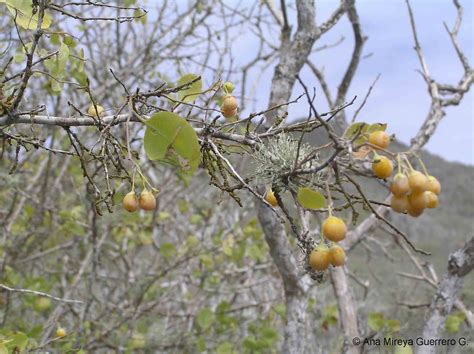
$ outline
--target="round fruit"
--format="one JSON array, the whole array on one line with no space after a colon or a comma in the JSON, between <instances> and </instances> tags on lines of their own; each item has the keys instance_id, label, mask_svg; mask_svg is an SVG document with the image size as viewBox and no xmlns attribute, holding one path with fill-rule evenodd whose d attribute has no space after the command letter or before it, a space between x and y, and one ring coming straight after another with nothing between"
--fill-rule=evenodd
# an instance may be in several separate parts
<instances>
[{"instance_id":1,"label":"round fruit","mask_svg":"<svg viewBox=\"0 0 474 354\"><path fill-rule=\"evenodd\" d=\"M311 252L309 259L309 264L310 266L313 270L322 271L327 269L330 263L330 255L329 251L326 246L319 246Z\"/></svg>"},{"instance_id":2,"label":"round fruit","mask_svg":"<svg viewBox=\"0 0 474 354\"><path fill-rule=\"evenodd\" d=\"M343 220L338 217L330 216L322 223L322 230L323 234L327 239L331 241L336 242L340 241L344 239L347 232L347 228Z\"/></svg>"},{"instance_id":3,"label":"round fruit","mask_svg":"<svg viewBox=\"0 0 474 354\"><path fill-rule=\"evenodd\" d=\"M376 176L382 179L384 179L388 177L392 174L393 170L393 165L391 161L387 157L383 156L376 156L373 161L372 168L373 171Z\"/></svg>"},{"instance_id":4,"label":"round fruit","mask_svg":"<svg viewBox=\"0 0 474 354\"><path fill-rule=\"evenodd\" d=\"M427 191L430 191L437 195L439 195L441 190L441 186L439 181L433 176L428 176L427 180L428 180L426 188Z\"/></svg>"},{"instance_id":5,"label":"round fruit","mask_svg":"<svg viewBox=\"0 0 474 354\"><path fill-rule=\"evenodd\" d=\"M221 110L224 110L228 111L232 110L237 109L238 105L237 99L233 96L229 95L226 95L223 100L223 102L221 106Z\"/></svg>"},{"instance_id":6,"label":"round fruit","mask_svg":"<svg viewBox=\"0 0 474 354\"><path fill-rule=\"evenodd\" d=\"M237 109L238 105L237 100L234 96L228 95L226 95L223 100L223 102L221 106L221 113L222 113L224 117L229 118L234 117L237 113Z\"/></svg>"},{"instance_id":7,"label":"round fruit","mask_svg":"<svg viewBox=\"0 0 474 354\"><path fill-rule=\"evenodd\" d=\"M59 327L56 331L56 337L57 337L61 338L66 336L66 332L64 328Z\"/></svg>"},{"instance_id":8,"label":"round fruit","mask_svg":"<svg viewBox=\"0 0 474 354\"><path fill-rule=\"evenodd\" d=\"M41 297L36 300L34 306L35 309L40 312L43 312L47 310L51 307L51 301L50 299L45 297Z\"/></svg>"},{"instance_id":9,"label":"round fruit","mask_svg":"<svg viewBox=\"0 0 474 354\"><path fill-rule=\"evenodd\" d=\"M406 195L409 191L410 190L408 177L406 175L401 173L397 173L394 177L393 180L390 185L390 191L396 196L400 197Z\"/></svg>"},{"instance_id":10,"label":"round fruit","mask_svg":"<svg viewBox=\"0 0 474 354\"><path fill-rule=\"evenodd\" d=\"M134 212L137 211L139 206L137 196L136 198L135 192L132 191L125 195L122 202L124 208L128 211L130 212Z\"/></svg>"},{"instance_id":11,"label":"round fruit","mask_svg":"<svg viewBox=\"0 0 474 354\"><path fill-rule=\"evenodd\" d=\"M369 143L381 149L385 149L389 146L390 142L390 136L384 131L375 131L370 134L368 140Z\"/></svg>"},{"instance_id":12,"label":"round fruit","mask_svg":"<svg viewBox=\"0 0 474 354\"><path fill-rule=\"evenodd\" d=\"M341 266L345 264L346 258L345 252L343 248L338 245L333 245L329 250L329 255L330 263L334 266Z\"/></svg>"},{"instance_id":13,"label":"round fruit","mask_svg":"<svg viewBox=\"0 0 474 354\"><path fill-rule=\"evenodd\" d=\"M411 172L408 178L409 180L410 190L411 188L412 193L420 193L426 190L427 182L427 177L422 173L418 171L414 171L412 172Z\"/></svg>"},{"instance_id":14,"label":"round fruit","mask_svg":"<svg viewBox=\"0 0 474 354\"><path fill-rule=\"evenodd\" d=\"M399 196L393 195L391 199L391 209L398 213L402 213L406 212L409 206L409 202L407 196Z\"/></svg>"},{"instance_id":15,"label":"round fruit","mask_svg":"<svg viewBox=\"0 0 474 354\"><path fill-rule=\"evenodd\" d=\"M424 208L421 209L415 208L409 203L408 205L407 212L410 216L414 217L418 217L419 216L423 213L424 209Z\"/></svg>"},{"instance_id":16,"label":"round fruit","mask_svg":"<svg viewBox=\"0 0 474 354\"><path fill-rule=\"evenodd\" d=\"M226 91L226 92L230 94L231 93L234 91L235 87L233 83L229 81L228 81L224 83L224 88Z\"/></svg>"},{"instance_id":17,"label":"round fruit","mask_svg":"<svg viewBox=\"0 0 474 354\"><path fill-rule=\"evenodd\" d=\"M408 196L408 200L411 206L415 209L424 209L428 206L428 201L427 196L425 192L420 192L422 193L413 193Z\"/></svg>"},{"instance_id":18,"label":"round fruit","mask_svg":"<svg viewBox=\"0 0 474 354\"><path fill-rule=\"evenodd\" d=\"M143 190L141 194L139 200L139 204L141 209L148 211L154 210L156 206L156 200L152 193L147 190Z\"/></svg>"},{"instance_id":19,"label":"round fruit","mask_svg":"<svg viewBox=\"0 0 474 354\"><path fill-rule=\"evenodd\" d=\"M270 205L274 207L278 205L278 202L274 193L271 189L268 189L265 195L265 199Z\"/></svg>"},{"instance_id":20,"label":"round fruit","mask_svg":"<svg viewBox=\"0 0 474 354\"><path fill-rule=\"evenodd\" d=\"M431 191L427 191L423 193L426 195L427 203L427 208L428 208L432 209L437 207L439 203L439 201L438 196L433 192Z\"/></svg>"},{"instance_id":21,"label":"round fruit","mask_svg":"<svg viewBox=\"0 0 474 354\"><path fill-rule=\"evenodd\" d=\"M98 105L94 106L95 105L91 104L88 109L87 114L95 118L102 117L104 114L104 109L102 106Z\"/></svg>"},{"instance_id":22,"label":"round fruit","mask_svg":"<svg viewBox=\"0 0 474 354\"><path fill-rule=\"evenodd\" d=\"M226 118L230 118L234 117L237 113L237 108L236 108L232 110L223 110L221 111L222 115Z\"/></svg>"}]
</instances>

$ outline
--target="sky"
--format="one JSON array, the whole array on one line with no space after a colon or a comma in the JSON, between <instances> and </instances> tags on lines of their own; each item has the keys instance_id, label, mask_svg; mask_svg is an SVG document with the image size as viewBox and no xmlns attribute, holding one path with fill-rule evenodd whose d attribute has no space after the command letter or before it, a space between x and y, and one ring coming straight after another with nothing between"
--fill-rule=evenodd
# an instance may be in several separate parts
<instances>
[{"instance_id":1,"label":"sky","mask_svg":"<svg viewBox=\"0 0 474 354\"><path fill-rule=\"evenodd\" d=\"M406 5L404 0L358 0L356 4L364 34L368 37L363 54L372 54L361 62L348 94L348 99L357 95L358 99L353 107L348 108L348 116L352 117L353 112L360 104L377 75L381 75L364 108L358 117L358 121L388 123L387 130L403 142L408 143L415 135L428 113L430 101L426 85L417 71L420 67L416 54ZM445 0L411 0L420 42L432 76L441 82L453 84L457 83L462 76L462 67L456 55L447 33L443 25L444 20L451 28L456 18L456 11L451 1ZM473 101L474 95L472 87L471 92L464 98L460 106L447 108L446 113L435 134L424 148L450 161L456 161L474 165L474 120ZM348 20L345 16L337 25L316 43L316 47L336 42L342 35L346 38L338 47L312 54L311 60L320 68L324 67L326 78L332 90L333 96L350 59L353 47L352 29ZM473 44L473 20L474 2L470 0L460 0L464 10L464 17L459 36L460 43L471 64L474 65ZM266 107L273 69L271 66L262 76L257 78L255 89L257 99L254 106ZM255 51L256 41L251 40L248 36L240 36L233 42L233 51L236 55L236 63L249 61L249 53ZM335 0L318 0L317 5L317 22L322 23L340 3ZM307 115L307 105L303 102L290 107L289 117L297 118ZM300 76L309 86L313 82L318 90L316 79L308 68L304 68ZM320 90L320 100L316 103L322 112L327 106ZM296 85L293 94L293 98L302 93L302 88Z\"/></svg>"}]
</instances>

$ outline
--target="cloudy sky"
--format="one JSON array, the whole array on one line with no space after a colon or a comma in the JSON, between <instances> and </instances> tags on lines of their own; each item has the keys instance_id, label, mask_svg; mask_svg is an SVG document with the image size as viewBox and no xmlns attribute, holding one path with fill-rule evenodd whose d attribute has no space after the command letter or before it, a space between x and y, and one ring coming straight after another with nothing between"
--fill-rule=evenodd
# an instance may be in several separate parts
<instances>
[{"instance_id":1,"label":"cloudy sky","mask_svg":"<svg viewBox=\"0 0 474 354\"><path fill-rule=\"evenodd\" d=\"M360 103L376 76L382 74L358 120L369 122L387 122L389 126L388 130L407 144L414 135L426 117L430 103L425 84L417 70L419 65L413 46L413 41L406 4L404 0L358 0L357 5L364 34L369 37L363 53L372 55L361 62L357 75L351 86L348 97L358 96ZM417 24L419 38L432 76L442 82L456 84L462 75L462 69L443 25L444 20L450 28L456 19L456 11L451 1L445 0L412 0L412 5ZM473 142L474 132L473 93L471 88L471 93L463 100L461 106L447 109L447 115L426 147L430 151L452 161L474 164L474 147ZM347 65L353 48L352 31L348 20L344 18L339 24L319 41L316 46L333 43L342 36L346 38L338 47L313 54L311 59L319 67L324 67L327 80L330 84L334 94ZM472 65L473 61L473 20L474 2L470 0L460 0L465 10L459 39ZM233 46L237 61L248 62L250 52L254 52L256 43L244 36L237 39ZM268 94L273 68L269 68L258 80L257 91L263 94L256 94L258 107L265 107L268 101ZM317 2L317 22L322 23L337 6L340 1L332 0L318 1ZM303 104L291 107L289 117L300 117L307 113L307 107ZM304 69L302 76L309 85L312 81L316 84L316 80L308 69ZM321 93L319 107L327 107ZM296 96L303 91L297 86L292 94ZM354 108L348 111L351 118Z\"/></svg>"}]
</instances>

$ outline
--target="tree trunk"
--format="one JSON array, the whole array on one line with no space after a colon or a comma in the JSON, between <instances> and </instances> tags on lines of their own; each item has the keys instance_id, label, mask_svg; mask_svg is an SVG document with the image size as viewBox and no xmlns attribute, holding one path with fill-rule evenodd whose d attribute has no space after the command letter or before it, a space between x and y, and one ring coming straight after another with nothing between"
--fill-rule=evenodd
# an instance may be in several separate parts
<instances>
[{"instance_id":1,"label":"tree trunk","mask_svg":"<svg viewBox=\"0 0 474 354\"><path fill-rule=\"evenodd\" d=\"M468 274L474 267L474 237L472 237L462 248L452 254L449 259L448 264L448 270L439 284L436 294L433 299L427 314L425 324L423 329L422 336L425 340L438 339L440 336L440 332L445 322L446 318L450 313L455 302L458 294L462 287L464 276ZM436 353L436 346L425 345L417 348L417 354L423 354Z\"/></svg>"}]
</instances>

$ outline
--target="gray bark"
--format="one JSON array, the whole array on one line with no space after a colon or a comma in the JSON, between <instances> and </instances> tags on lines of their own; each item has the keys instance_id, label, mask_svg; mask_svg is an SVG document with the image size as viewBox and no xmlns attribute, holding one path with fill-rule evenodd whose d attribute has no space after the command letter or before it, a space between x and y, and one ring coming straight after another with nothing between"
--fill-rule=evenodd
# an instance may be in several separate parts
<instances>
[{"instance_id":1,"label":"gray bark","mask_svg":"<svg viewBox=\"0 0 474 354\"><path fill-rule=\"evenodd\" d=\"M306 342L307 295L309 284L307 277L303 277L299 274L297 262L293 254L284 228L280 222L275 217L269 207L258 201L258 214L260 222L265 233L265 237L270 249L270 253L275 263L282 278L284 288L286 307L286 323L284 331L284 341L281 350L282 353L302 353L306 352L305 346Z\"/></svg>"},{"instance_id":2,"label":"gray bark","mask_svg":"<svg viewBox=\"0 0 474 354\"><path fill-rule=\"evenodd\" d=\"M306 278L302 278L298 273L298 268L284 229L268 207L258 201L258 217L270 249L270 253L281 275L285 291L286 311L286 323L284 331L284 341L281 349L281 353L306 353L305 345L307 341L305 335L306 327L307 297L306 292L308 288L305 283ZM296 2L298 26L296 33L291 40L291 30L285 19L282 29L280 52L280 60L275 69L272 81L269 108L289 101L297 76L309 57L314 43L321 35L334 26L344 13L346 9L346 2L342 0L340 5L327 21L320 26L315 25L315 6L313 0L300 0ZM267 125L271 125L277 116L283 114L283 109L269 111L267 115Z\"/></svg>"},{"instance_id":3,"label":"gray bark","mask_svg":"<svg viewBox=\"0 0 474 354\"><path fill-rule=\"evenodd\" d=\"M344 331L345 340L343 346L343 353L356 354L360 353L360 347L354 346L352 340L356 337L360 337L359 329L357 319L356 307L354 306L354 302L347 275L347 268L345 267L336 267L332 269L330 274L339 310L339 321L341 324Z\"/></svg>"},{"instance_id":4,"label":"gray bark","mask_svg":"<svg viewBox=\"0 0 474 354\"><path fill-rule=\"evenodd\" d=\"M422 337L426 339L436 339L440 338L441 331L447 317L450 313L456 301L458 294L462 287L464 278L474 267L474 237L471 237L462 248L452 254L449 259L447 271L439 284L435 295L432 301L426 317L426 321L422 333ZM423 354L436 353L436 346L421 346L417 348L417 354Z\"/></svg>"}]
</instances>

